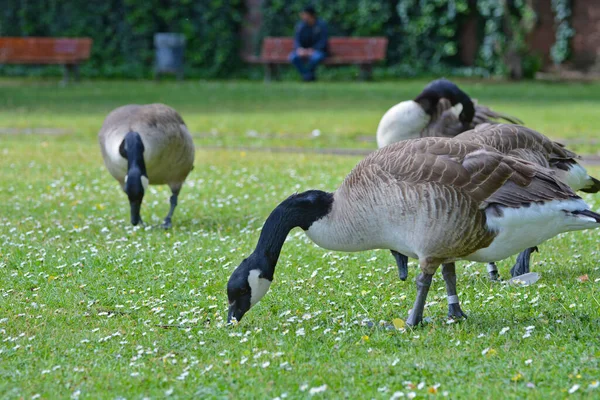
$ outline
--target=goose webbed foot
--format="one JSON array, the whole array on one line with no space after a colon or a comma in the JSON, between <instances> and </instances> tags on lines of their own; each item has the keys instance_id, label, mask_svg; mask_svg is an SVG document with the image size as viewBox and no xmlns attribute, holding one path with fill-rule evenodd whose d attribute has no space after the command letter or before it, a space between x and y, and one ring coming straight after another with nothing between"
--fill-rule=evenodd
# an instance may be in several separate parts
<instances>
[{"instance_id":1,"label":"goose webbed foot","mask_svg":"<svg viewBox=\"0 0 600 400\"><path fill-rule=\"evenodd\" d=\"M487 264L487 268L488 276L491 281L499 281L500 279L497 266L494 262L491 262Z\"/></svg>"},{"instance_id":2,"label":"goose webbed foot","mask_svg":"<svg viewBox=\"0 0 600 400\"><path fill-rule=\"evenodd\" d=\"M467 318L467 316L462 310L460 306L459 299L457 294L456 285L456 280L455 263L447 263L442 265L442 273L445 283L447 293L448 309L448 318L450 319L457 320L463 318Z\"/></svg>"},{"instance_id":3,"label":"goose webbed foot","mask_svg":"<svg viewBox=\"0 0 600 400\"><path fill-rule=\"evenodd\" d=\"M406 321L407 326L415 326L423 321L423 314L424 308L426 301L427 295L433 278L433 274L427 274L422 271L416 279L417 292L417 296L415 302L411 311Z\"/></svg>"},{"instance_id":4,"label":"goose webbed foot","mask_svg":"<svg viewBox=\"0 0 600 400\"><path fill-rule=\"evenodd\" d=\"M175 209L177 205L178 196L179 190L174 190L170 199L170 209L168 215L166 216L164 221L161 227L165 229L170 229L172 226L171 220Z\"/></svg>"},{"instance_id":5,"label":"goose webbed foot","mask_svg":"<svg viewBox=\"0 0 600 400\"><path fill-rule=\"evenodd\" d=\"M538 247L532 247L525 250L518 255L515 265L511 268L510 272L512 277L519 276L530 272L530 258L532 253L538 251Z\"/></svg>"},{"instance_id":6,"label":"goose webbed foot","mask_svg":"<svg viewBox=\"0 0 600 400\"><path fill-rule=\"evenodd\" d=\"M463 318L467 320L467 316L462 310L459 303L455 303L457 304L449 304L448 307L448 317L449 319L458 320Z\"/></svg>"},{"instance_id":7,"label":"goose webbed foot","mask_svg":"<svg viewBox=\"0 0 600 400\"><path fill-rule=\"evenodd\" d=\"M390 250L396 261L399 275L399 278L403 281L407 280L408 272L408 257L404 255L393 250Z\"/></svg>"}]
</instances>

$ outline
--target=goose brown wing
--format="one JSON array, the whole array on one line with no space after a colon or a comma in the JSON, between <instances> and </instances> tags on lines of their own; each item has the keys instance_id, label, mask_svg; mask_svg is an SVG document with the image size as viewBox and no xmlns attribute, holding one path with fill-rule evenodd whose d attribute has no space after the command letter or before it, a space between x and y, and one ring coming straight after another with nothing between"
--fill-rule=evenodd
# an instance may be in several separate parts
<instances>
[{"instance_id":1,"label":"goose brown wing","mask_svg":"<svg viewBox=\"0 0 600 400\"><path fill-rule=\"evenodd\" d=\"M537 131L519 125L501 124L483 124L470 131L464 132L457 136L457 139L483 144L492 147L505 154L520 158L545 166L561 163L574 163L576 159L581 158L577 154L567 149L561 144L550 139Z\"/></svg>"},{"instance_id":2,"label":"goose brown wing","mask_svg":"<svg viewBox=\"0 0 600 400\"><path fill-rule=\"evenodd\" d=\"M524 160L485 151L470 153L464 159L462 165L470 172L472 195L481 202L481 209L493 204L514 208L532 203L566 199L578 197L568 186L564 184L555 176L554 172L538 165Z\"/></svg>"},{"instance_id":3,"label":"goose brown wing","mask_svg":"<svg viewBox=\"0 0 600 400\"><path fill-rule=\"evenodd\" d=\"M397 182L403 182L413 185L433 184L453 187L479 203L482 209L493 203L514 208L527 203L576 197L570 189L555 178L553 172L526 161L503 155L492 148L483 145L446 138L424 138L392 144L373 153L360 162L344 181L341 190L352 190L358 186L362 186L362 192L370 185L388 185Z\"/></svg>"}]
</instances>

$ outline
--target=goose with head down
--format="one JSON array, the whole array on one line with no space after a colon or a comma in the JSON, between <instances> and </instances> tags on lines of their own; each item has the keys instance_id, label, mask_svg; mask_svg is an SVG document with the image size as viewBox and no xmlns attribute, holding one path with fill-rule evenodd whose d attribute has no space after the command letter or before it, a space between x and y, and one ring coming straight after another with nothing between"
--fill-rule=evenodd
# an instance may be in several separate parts
<instances>
[{"instance_id":1,"label":"goose with head down","mask_svg":"<svg viewBox=\"0 0 600 400\"><path fill-rule=\"evenodd\" d=\"M455 260L494 261L502 259L534 246L562 232L600 227L600 215L590 211L587 204L549 170L528 162L504 155L488 147L447 138L424 138L389 145L369 155L354 168L334 193L312 190L290 196L275 208L264 223L256 248L232 273L227 286L229 305L228 321L240 321L244 314L262 298L270 287L281 250L290 229L301 227L313 242L326 249L351 252L375 249L388 249L418 259L421 271L416 280L417 296L407 321L408 325L417 325L422 320L425 303L433 275L441 264L448 297L449 317L463 317L456 290Z\"/></svg>"},{"instance_id":2,"label":"goose with head down","mask_svg":"<svg viewBox=\"0 0 600 400\"><path fill-rule=\"evenodd\" d=\"M478 104L455 84L447 79L438 79L429 83L415 99L402 102L394 106L386 112L380 121L377 130L377 143L379 148L399 141L431 136L438 137L452 137L462 132L473 128L479 124L503 120L513 123L523 123L516 118L493 111L487 107ZM447 125L439 123L438 104L442 100L448 101L457 117L459 123Z\"/></svg>"},{"instance_id":3,"label":"goose with head down","mask_svg":"<svg viewBox=\"0 0 600 400\"><path fill-rule=\"evenodd\" d=\"M135 225L143 223L140 213L142 201L149 184L155 185L166 184L171 188L170 209L162 226L166 228L171 227L171 221L182 185L193 167L195 150L193 140L182 118L174 109L162 104L151 104L147 105L127 105L116 109L107 116L98 136L104 163L111 174L121 185L130 201L131 224Z\"/></svg>"}]
</instances>

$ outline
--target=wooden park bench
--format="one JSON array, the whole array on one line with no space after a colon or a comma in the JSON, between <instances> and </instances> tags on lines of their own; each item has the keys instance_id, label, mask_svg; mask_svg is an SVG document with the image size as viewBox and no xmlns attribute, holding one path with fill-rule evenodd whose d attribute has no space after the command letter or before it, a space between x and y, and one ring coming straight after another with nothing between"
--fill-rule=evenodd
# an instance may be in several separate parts
<instances>
[{"instance_id":1,"label":"wooden park bench","mask_svg":"<svg viewBox=\"0 0 600 400\"><path fill-rule=\"evenodd\" d=\"M92 39L88 38L65 38L19 37L0 37L0 64L36 64L40 65L53 64L64 65L64 83L68 82L70 74L73 74L76 80L79 78L79 64L88 59L89 60L92 43Z\"/></svg>"},{"instance_id":2,"label":"wooden park bench","mask_svg":"<svg viewBox=\"0 0 600 400\"><path fill-rule=\"evenodd\" d=\"M372 74L372 67L375 62L385 60L388 41L386 37L333 37L328 40L329 52L328 56L323 63L325 65L358 65L361 71L360 76L361 79L370 79ZM250 63L265 64L265 80L268 81L278 76L278 65L283 64L289 64L288 58L294 47L293 38L285 37L266 37L263 41L260 57L256 57L247 59Z\"/></svg>"}]
</instances>

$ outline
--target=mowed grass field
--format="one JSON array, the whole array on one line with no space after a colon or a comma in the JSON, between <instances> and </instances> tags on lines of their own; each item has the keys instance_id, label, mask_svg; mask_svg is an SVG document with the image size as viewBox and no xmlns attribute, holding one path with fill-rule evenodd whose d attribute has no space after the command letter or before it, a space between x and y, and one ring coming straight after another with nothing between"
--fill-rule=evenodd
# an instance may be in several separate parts
<instances>
[{"instance_id":1,"label":"mowed grass field","mask_svg":"<svg viewBox=\"0 0 600 400\"><path fill-rule=\"evenodd\" d=\"M270 293L234 327L225 326L227 311L226 281L232 271L253 249L266 216L283 199L294 192L314 188L333 191L361 157L309 154L283 154L206 146L374 147L360 137L373 135L380 116L393 103L414 96L425 81L360 84L345 84L173 83L89 82L63 88L50 81L0 81L0 126L6 128L56 128L66 131L59 135L0 134L0 398L383 398L591 398L600 396L600 231L573 232L548 241L533 257L533 269L543 276L535 285L524 287L488 282L484 264L458 263L458 292L469 320L447 324L445 287L440 273L435 276L425 313L430 322L415 329L393 331L362 326L361 320L387 321L406 318L414 300L416 267L412 262L408 282L400 282L390 252L338 253L316 248L299 229L292 231L283 249ZM179 109L199 144L195 166L182 192L171 230L130 227L127 198L103 166L95 136L106 113L121 104L162 101ZM528 124L555 137L594 139L600 86L464 82L468 91L489 105L532 122ZM151 225L159 224L168 211L168 188L152 186L142 205L142 218ZM499 263L501 275L506 278L514 258ZM600 196L583 196L596 209L600 209ZM583 150L595 151L593 143Z\"/></svg>"},{"instance_id":2,"label":"mowed grass field","mask_svg":"<svg viewBox=\"0 0 600 400\"><path fill-rule=\"evenodd\" d=\"M161 102L171 105L181 113L199 145L300 147L321 148L334 147L375 148L374 137L378 122L387 109L401 101L414 98L428 81L420 80L366 83L357 82L343 83L320 82L313 85L294 82L266 84L259 82L153 82L91 81L65 87L58 86L56 81L20 80L0 78L0 127L23 128L57 128L76 136L90 137L96 134L104 116L119 104ZM600 150L598 122L598 105L600 101L600 83L582 83L564 84L531 82L519 83L456 80L458 84L471 96L483 104L505 113L519 117L528 125L553 138L576 140L575 149L588 153Z\"/></svg>"}]
</instances>

